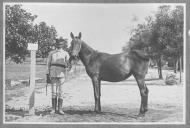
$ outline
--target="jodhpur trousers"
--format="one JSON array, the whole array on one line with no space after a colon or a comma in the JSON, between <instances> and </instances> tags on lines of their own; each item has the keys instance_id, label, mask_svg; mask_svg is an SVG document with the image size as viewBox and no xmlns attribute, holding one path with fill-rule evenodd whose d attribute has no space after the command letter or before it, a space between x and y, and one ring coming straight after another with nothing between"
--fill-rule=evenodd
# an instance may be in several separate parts
<instances>
[{"instance_id":1,"label":"jodhpur trousers","mask_svg":"<svg viewBox=\"0 0 190 128\"><path fill-rule=\"evenodd\" d=\"M52 88L51 86L52 90L52 98L56 98L57 97L63 99L63 85L65 81L65 77L51 77Z\"/></svg>"}]
</instances>

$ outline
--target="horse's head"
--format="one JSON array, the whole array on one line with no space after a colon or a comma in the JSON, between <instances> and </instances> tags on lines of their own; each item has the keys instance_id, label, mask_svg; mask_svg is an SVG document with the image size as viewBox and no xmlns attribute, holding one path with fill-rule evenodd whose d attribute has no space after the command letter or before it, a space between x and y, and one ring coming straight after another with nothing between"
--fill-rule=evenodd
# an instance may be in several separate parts
<instances>
[{"instance_id":1,"label":"horse's head","mask_svg":"<svg viewBox=\"0 0 190 128\"><path fill-rule=\"evenodd\" d=\"M71 31L70 35L72 39L70 49L70 53L71 57L76 58L79 56L79 53L81 49L82 40L81 39L81 31L78 36L74 36L72 32Z\"/></svg>"}]
</instances>

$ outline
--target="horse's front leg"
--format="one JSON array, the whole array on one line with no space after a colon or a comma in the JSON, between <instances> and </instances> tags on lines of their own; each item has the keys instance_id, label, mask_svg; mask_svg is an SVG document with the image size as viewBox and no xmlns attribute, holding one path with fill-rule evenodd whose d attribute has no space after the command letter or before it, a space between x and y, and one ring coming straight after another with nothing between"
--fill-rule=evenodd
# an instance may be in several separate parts
<instances>
[{"instance_id":1,"label":"horse's front leg","mask_svg":"<svg viewBox=\"0 0 190 128\"><path fill-rule=\"evenodd\" d=\"M148 112L148 93L149 91L145 83L144 76L135 76L139 89L140 90L141 100L140 113L138 114L143 115L144 115L147 110Z\"/></svg>"},{"instance_id":2,"label":"horse's front leg","mask_svg":"<svg viewBox=\"0 0 190 128\"><path fill-rule=\"evenodd\" d=\"M100 91L101 87L100 89L100 81L98 77L97 76L93 76L95 77L92 77L92 80L94 92L95 106L95 110L93 111L97 112L101 112L101 108L100 97L101 96Z\"/></svg>"}]
</instances>

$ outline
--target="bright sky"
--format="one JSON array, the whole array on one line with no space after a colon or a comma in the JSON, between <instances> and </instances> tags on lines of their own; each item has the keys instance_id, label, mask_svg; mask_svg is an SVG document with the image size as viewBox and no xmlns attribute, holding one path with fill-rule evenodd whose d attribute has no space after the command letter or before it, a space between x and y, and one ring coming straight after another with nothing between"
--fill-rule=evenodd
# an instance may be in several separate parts
<instances>
[{"instance_id":1,"label":"bright sky","mask_svg":"<svg viewBox=\"0 0 190 128\"><path fill-rule=\"evenodd\" d=\"M130 36L130 30L135 27L139 23L143 23L146 16L151 15L155 12L160 4L101 4L91 4L77 3L79 4L73 3L24 3L22 7L34 15L38 15L38 18L34 21L37 23L44 21L49 25L53 25L56 29L58 33L58 36L63 36L63 38L68 38L70 44L71 39L70 36L70 32L73 32L75 36L80 32L82 32L82 40L86 42L90 46L96 50L103 52L113 53L117 53L121 52L122 46L129 40Z\"/></svg>"}]
</instances>

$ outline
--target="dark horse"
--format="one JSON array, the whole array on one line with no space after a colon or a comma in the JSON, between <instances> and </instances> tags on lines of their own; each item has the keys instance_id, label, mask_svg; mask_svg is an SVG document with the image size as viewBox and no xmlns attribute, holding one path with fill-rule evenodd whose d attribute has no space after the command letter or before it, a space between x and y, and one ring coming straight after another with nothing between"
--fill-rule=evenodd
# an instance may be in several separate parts
<instances>
[{"instance_id":1,"label":"dark horse","mask_svg":"<svg viewBox=\"0 0 190 128\"><path fill-rule=\"evenodd\" d=\"M91 79L93 84L95 103L95 112L101 112L100 95L101 97L101 81L118 82L126 79L130 76L133 75L135 78L137 82L140 92L141 98L140 115L144 114L148 109L148 104L147 106L148 98L148 89L145 83L145 76L147 72L148 69L149 59L146 54L142 51L136 50L130 50L130 51L118 54L110 54L106 53L98 52L90 47L83 41L81 39L81 33L79 33L79 35L75 37L71 31L70 37L72 38L70 50L71 58L74 58L79 57L84 65L87 73Z\"/></svg>"}]
</instances>

